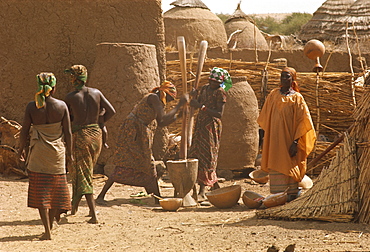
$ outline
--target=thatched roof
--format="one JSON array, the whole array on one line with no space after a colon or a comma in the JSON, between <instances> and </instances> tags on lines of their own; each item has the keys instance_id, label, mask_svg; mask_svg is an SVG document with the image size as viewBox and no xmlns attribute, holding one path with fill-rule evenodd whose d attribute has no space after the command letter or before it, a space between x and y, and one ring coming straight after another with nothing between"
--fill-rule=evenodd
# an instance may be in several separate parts
<instances>
[{"instance_id":1,"label":"thatched roof","mask_svg":"<svg viewBox=\"0 0 370 252\"><path fill-rule=\"evenodd\" d=\"M265 38L262 34L260 30L256 27L252 19L246 14L242 11L240 7L240 3L239 3L234 13L226 20L225 25L226 32L229 40L229 47L232 48L252 48L252 49L256 48L262 50L269 50L268 45Z\"/></svg>"},{"instance_id":2,"label":"thatched roof","mask_svg":"<svg viewBox=\"0 0 370 252\"><path fill-rule=\"evenodd\" d=\"M173 2L169 5L173 5L179 7L186 7L195 8L199 8L210 9L200 0L178 0Z\"/></svg>"},{"instance_id":3,"label":"thatched roof","mask_svg":"<svg viewBox=\"0 0 370 252\"><path fill-rule=\"evenodd\" d=\"M341 33L341 37L344 38L345 34L346 23L348 22L348 33L350 39L355 39L356 37L353 30L355 29L357 35L360 39L366 39L370 37L370 0L357 0L347 11L345 19L343 21L344 24L339 31Z\"/></svg>"},{"instance_id":4,"label":"thatched roof","mask_svg":"<svg viewBox=\"0 0 370 252\"><path fill-rule=\"evenodd\" d=\"M227 38L225 28L221 19L209 10L204 8L200 8L180 7L176 6L163 14L165 29L165 43L167 47L177 48L177 36L184 36L188 50L192 50L197 48L202 40L207 40L209 47L220 47L226 50L227 46Z\"/></svg>"},{"instance_id":5,"label":"thatched roof","mask_svg":"<svg viewBox=\"0 0 370 252\"><path fill-rule=\"evenodd\" d=\"M338 33L334 28L337 24L341 24L346 15L347 11L354 2L354 0L328 0L322 4L313 15L310 21L307 22L302 28L299 35L299 38L304 41L307 41L311 39L328 40L334 40Z\"/></svg>"},{"instance_id":6,"label":"thatched roof","mask_svg":"<svg viewBox=\"0 0 370 252\"><path fill-rule=\"evenodd\" d=\"M239 2L235 11L225 22L225 24L233 20L241 19L249 21L253 21L249 16L242 11L240 6L241 2L240 3Z\"/></svg>"}]
</instances>

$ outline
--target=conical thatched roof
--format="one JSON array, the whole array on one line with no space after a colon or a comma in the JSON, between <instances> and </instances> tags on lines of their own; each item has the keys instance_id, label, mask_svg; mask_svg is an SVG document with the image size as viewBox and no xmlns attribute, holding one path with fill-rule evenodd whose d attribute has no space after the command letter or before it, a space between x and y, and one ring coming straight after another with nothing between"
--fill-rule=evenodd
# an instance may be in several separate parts
<instances>
[{"instance_id":1,"label":"conical thatched roof","mask_svg":"<svg viewBox=\"0 0 370 252\"><path fill-rule=\"evenodd\" d=\"M241 19L249 21L253 21L249 16L242 11L240 5L241 5L241 1L240 4L239 2L235 11L225 22L225 24L232 20L234 20L234 21L238 19Z\"/></svg>"},{"instance_id":2,"label":"conical thatched roof","mask_svg":"<svg viewBox=\"0 0 370 252\"><path fill-rule=\"evenodd\" d=\"M199 8L210 9L200 0L178 0L173 2L169 5L173 5L179 7L186 7L195 8Z\"/></svg>"},{"instance_id":3,"label":"conical thatched roof","mask_svg":"<svg viewBox=\"0 0 370 252\"><path fill-rule=\"evenodd\" d=\"M338 34L338 32L334 30L334 25L341 24L346 15L347 11L354 2L354 0L328 0L322 4L313 15L310 21L303 26L300 32L299 37L302 41L307 41L311 39L328 40L333 40Z\"/></svg>"},{"instance_id":4,"label":"conical thatched roof","mask_svg":"<svg viewBox=\"0 0 370 252\"><path fill-rule=\"evenodd\" d=\"M209 47L220 47L226 50L227 46L227 40L225 28L221 19L219 18L207 8L199 7L184 7L176 6L163 14L165 27L165 42L167 47L177 48L177 36L184 36L188 50L193 50L194 48L198 48L199 44L202 40L207 40ZM176 1L179 2L191 2L189 1ZM202 1L194 1L198 3Z\"/></svg>"},{"instance_id":5,"label":"conical thatched roof","mask_svg":"<svg viewBox=\"0 0 370 252\"><path fill-rule=\"evenodd\" d=\"M252 19L242 11L240 7L240 3L239 3L234 13L226 20L225 25L226 32L228 39L230 39L229 43L229 47L234 48L250 48L254 49L255 47L260 50L269 50L268 45L265 38L262 34L260 30L255 26ZM229 37L233 34L231 38Z\"/></svg>"},{"instance_id":6,"label":"conical thatched roof","mask_svg":"<svg viewBox=\"0 0 370 252\"><path fill-rule=\"evenodd\" d=\"M370 92L368 89L361 98L356 109L353 114L356 121L354 126L348 137L345 137L344 145L340 149L328 168L323 170L312 188L300 197L293 201L285 205L261 211L256 214L262 218L285 219L295 220L296 219L308 219L341 222L357 221L361 223L370 224L370 192L369 188L370 184L370 147L369 143L370 139L370 115L368 112L370 108Z\"/></svg>"}]
</instances>

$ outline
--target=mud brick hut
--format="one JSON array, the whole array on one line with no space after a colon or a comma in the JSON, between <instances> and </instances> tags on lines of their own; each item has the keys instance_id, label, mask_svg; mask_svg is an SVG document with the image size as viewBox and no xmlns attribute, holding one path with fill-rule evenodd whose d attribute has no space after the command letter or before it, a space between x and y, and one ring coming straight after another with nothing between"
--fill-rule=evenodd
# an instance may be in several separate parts
<instances>
[{"instance_id":1,"label":"mud brick hut","mask_svg":"<svg viewBox=\"0 0 370 252\"><path fill-rule=\"evenodd\" d=\"M265 38L262 34L260 30L255 25L253 20L240 9L240 2L235 11L225 22L225 27L228 39L228 46L231 48L247 48L261 50L268 50L269 48Z\"/></svg>"},{"instance_id":2,"label":"mud brick hut","mask_svg":"<svg viewBox=\"0 0 370 252\"><path fill-rule=\"evenodd\" d=\"M220 47L226 50L227 46L227 39L225 29L222 21L213 13L209 9L201 0L179 0L172 3L175 7L169 10L163 14L165 29L165 41L167 48L177 48L177 36L184 36L186 41L187 50L190 51L198 47L199 43L203 40L207 40L210 47Z\"/></svg>"},{"instance_id":3,"label":"mud brick hut","mask_svg":"<svg viewBox=\"0 0 370 252\"><path fill-rule=\"evenodd\" d=\"M96 45L103 42L122 43L141 43L155 45L160 80L164 79L165 72L164 35L163 31L164 27L160 0L83 0L79 1L61 0L46 1L42 0L25 0L21 1L3 0L0 3L0 21L1 25L0 36L0 71L1 79L0 90L2 94L0 98L0 114L6 118L21 122L26 104L33 99L36 87L36 74L42 71L51 71L57 76L57 88L56 97L63 99L72 88L69 84L69 77L62 71L73 64L84 64L92 74L97 49ZM118 88L126 82L122 79L118 79L108 88L113 89ZM114 94L110 93L106 98L111 99ZM94 87L94 83L87 84ZM109 71L105 74L110 75Z\"/></svg>"}]
</instances>

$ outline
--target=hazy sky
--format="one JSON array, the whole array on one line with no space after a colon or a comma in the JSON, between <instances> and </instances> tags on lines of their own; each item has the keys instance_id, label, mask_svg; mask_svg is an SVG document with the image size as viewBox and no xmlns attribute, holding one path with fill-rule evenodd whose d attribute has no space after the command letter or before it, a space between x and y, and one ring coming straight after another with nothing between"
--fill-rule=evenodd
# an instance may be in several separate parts
<instances>
[{"instance_id":1,"label":"hazy sky","mask_svg":"<svg viewBox=\"0 0 370 252\"><path fill-rule=\"evenodd\" d=\"M276 13L281 13L304 12L312 14L327 0L253 0L242 0L241 7L242 11L248 14ZM226 14L232 14L235 10L240 0L201 0L213 13L217 14L221 13ZM176 0L162 0L162 8L164 12L174 7L171 3Z\"/></svg>"}]
</instances>

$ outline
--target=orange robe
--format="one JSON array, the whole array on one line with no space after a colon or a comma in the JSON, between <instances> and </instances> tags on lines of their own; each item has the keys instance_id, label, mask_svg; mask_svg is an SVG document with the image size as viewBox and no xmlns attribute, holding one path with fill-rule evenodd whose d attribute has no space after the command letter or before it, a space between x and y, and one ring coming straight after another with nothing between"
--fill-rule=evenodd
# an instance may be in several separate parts
<instances>
[{"instance_id":1,"label":"orange robe","mask_svg":"<svg viewBox=\"0 0 370 252\"><path fill-rule=\"evenodd\" d=\"M265 132L263 144L261 165L261 169L267 172L273 170L288 176L292 177L295 181L300 182L306 173L306 158L312 150L316 139L316 135L308 107L302 95L298 92L288 96L282 95L279 87L270 92L262 109L257 121L261 127ZM296 156L290 158L289 149L295 139L299 139L298 144L298 151Z\"/></svg>"}]
</instances>

